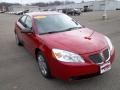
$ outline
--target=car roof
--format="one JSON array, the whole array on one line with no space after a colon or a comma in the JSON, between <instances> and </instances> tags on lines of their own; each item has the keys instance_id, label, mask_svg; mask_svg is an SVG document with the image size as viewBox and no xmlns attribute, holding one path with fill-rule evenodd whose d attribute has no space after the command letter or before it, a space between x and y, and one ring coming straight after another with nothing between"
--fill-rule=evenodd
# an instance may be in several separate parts
<instances>
[{"instance_id":1,"label":"car roof","mask_svg":"<svg viewBox=\"0 0 120 90\"><path fill-rule=\"evenodd\" d=\"M29 15L31 17L42 15L50 15L61 14L61 13L54 11L46 11L44 12L34 12L26 13L26 15Z\"/></svg>"}]
</instances>

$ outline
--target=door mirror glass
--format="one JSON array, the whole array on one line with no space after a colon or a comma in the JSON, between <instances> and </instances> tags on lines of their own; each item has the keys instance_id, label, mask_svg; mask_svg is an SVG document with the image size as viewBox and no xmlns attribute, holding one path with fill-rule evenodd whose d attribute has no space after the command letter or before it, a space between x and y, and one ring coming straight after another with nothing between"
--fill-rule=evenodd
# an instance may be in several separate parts
<instances>
[{"instance_id":1,"label":"door mirror glass","mask_svg":"<svg viewBox=\"0 0 120 90\"><path fill-rule=\"evenodd\" d=\"M33 33L32 27L31 29L29 28L24 28L24 30L23 28L21 32L24 33Z\"/></svg>"}]
</instances>

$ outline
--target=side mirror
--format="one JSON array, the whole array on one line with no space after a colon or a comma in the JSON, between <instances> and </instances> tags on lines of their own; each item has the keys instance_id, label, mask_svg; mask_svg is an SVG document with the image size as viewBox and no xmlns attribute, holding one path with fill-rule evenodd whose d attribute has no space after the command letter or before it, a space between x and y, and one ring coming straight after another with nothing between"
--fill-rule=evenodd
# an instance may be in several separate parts
<instances>
[{"instance_id":1,"label":"side mirror","mask_svg":"<svg viewBox=\"0 0 120 90\"><path fill-rule=\"evenodd\" d=\"M23 33L33 33L33 30L29 28L25 28L20 31Z\"/></svg>"}]
</instances>

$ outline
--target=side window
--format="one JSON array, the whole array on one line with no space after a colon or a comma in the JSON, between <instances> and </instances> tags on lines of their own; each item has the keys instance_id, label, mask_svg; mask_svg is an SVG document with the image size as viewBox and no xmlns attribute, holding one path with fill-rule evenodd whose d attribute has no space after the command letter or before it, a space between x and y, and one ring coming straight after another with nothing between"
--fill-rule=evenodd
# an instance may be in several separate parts
<instances>
[{"instance_id":1,"label":"side window","mask_svg":"<svg viewBox=\"0 0 120 90\"><path fill-rule=\"evenodd\" d=\"M19 20L20 23L23 24L25 23L26 17L27 16L22 16Z\"/></svg>"},{"instance_id":2,"label":"side window","mask_svg":"<svg viewBox=\"0 0 120 90\"><path fill-rule=\"evenodd\" d=\"M26 19L26 20L25 24L27 28L32 28L32 21L30 17L28 16Z\"/></svg>"}]
</instances>

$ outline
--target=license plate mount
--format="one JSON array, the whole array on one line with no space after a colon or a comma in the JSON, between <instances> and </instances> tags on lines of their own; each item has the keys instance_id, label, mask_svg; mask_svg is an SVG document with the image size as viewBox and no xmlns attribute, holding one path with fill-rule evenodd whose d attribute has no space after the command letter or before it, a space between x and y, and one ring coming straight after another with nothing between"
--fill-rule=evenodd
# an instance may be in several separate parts
<instances>
[{"instance_id":1,"label":"license plate mount","mask_svg":"<svg viewBox=\"0 0 120 90\"><path fill-rule=\"evenodd\" d=\"M111 64L109 60L108 62L106 62L101 65L100 66L100 74L102 74L110 70L111 68Z\"/></svg>"}]
</instances>

